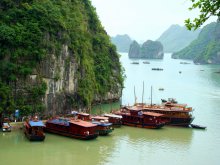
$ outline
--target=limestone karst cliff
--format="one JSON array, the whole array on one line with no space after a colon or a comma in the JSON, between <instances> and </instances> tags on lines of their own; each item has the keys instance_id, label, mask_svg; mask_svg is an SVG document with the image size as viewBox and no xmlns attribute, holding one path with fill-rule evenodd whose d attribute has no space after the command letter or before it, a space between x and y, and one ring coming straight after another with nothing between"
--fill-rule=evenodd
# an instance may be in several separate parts
<instances>
[{"instance_id":1,"label":"limestone karst cliff","mask_svg":"<svg viewBox=\"0 0 220 165\"><path fill-rule=\"evenodd\" d=\"M0 0L0 65L1 69L0 74L0 97L2 101L0 105L0 111L12 111L16 108L20 109L21 114L25 114L43 111L48 114L62 113L82 107L90 107L93 103L102 102L109 100L117 100L120 98L123 81L122 69L115 46L111 44L110 38L102 26L97 16L95 9L91 4L90 0L75 0L71 1L65 0L47 0L43 1L25 0L16 1L10 0Z\"/></svg>"}]
</instances>

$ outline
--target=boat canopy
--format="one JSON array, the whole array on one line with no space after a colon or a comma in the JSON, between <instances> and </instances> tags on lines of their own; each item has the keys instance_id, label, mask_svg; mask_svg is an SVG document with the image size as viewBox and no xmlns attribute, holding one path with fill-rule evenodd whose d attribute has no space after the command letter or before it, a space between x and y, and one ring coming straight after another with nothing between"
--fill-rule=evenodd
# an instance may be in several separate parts
<instances>
[{"instance_id":1,"label":"boat canopy","mask_svg":"<svg viewBox=\"0 0 220 165\"><path fill-rule=\"evenodd\" d=\"M121 115L109 114L104 114L104 116L109 117L118 118L122 118L122 116Z\"/></svg>"},{"instance_id":2,"label":"boat canopy","mask_svg":"<svg viewBox=\"0 0 220 165\"><path fill-rule=\"evenodd\" d=\"M143 114L145 115L157 117L164 116L164 114L157 113L151 112L144 112Z\"/></svg>"},{"instance_id":3,"label":"boat canopy","mask_svg":"<svg viewBox=\"0 0 220 165\"><path fill-rule=\"evenodd\" d=\"M29 121L30 126L33 127L37 126L40 127L44 127L45 126L43 122L41 121Z\"/></svg>"}]
</instances>

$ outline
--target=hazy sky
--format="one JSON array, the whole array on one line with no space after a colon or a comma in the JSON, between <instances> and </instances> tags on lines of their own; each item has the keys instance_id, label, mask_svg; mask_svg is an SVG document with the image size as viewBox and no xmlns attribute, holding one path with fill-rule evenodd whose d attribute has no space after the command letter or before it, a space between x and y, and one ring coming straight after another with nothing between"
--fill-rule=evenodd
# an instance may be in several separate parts
<instances>
[{"instance_id":1,"label":"hazy sky","mask_svg":"<svg viewBox=\"0 0 220 165\"><path fill-rule=\"evenodd\" d=\"M194 18L198 15L198 11L189 11L188 8L191 7L191 0L91 0L93 5L96 9L98 15L105 29L110 36L114 36L118 34L128 34L131 38L136 40L140 42L141 41L145 41L148 39L155 40L168 28L173 24L178 24L182 26L184 25L184 20L188 18Z\"/></svg>"}]
</instances>

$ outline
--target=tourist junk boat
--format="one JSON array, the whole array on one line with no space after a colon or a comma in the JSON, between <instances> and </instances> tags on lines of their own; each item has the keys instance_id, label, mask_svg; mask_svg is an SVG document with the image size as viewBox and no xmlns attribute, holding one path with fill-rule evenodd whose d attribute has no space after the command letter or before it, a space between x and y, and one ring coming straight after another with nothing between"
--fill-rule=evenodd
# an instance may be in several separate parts
<instances>
[{"instance_id":1,"label":"tourist junk boat","mask_svg":"<svg viewBox=\"0 0 220 165\"><path fill-rule=\"evenodd\" d=\"M75 138L84 140L93 139L97 138L98 134L97 129L98 129L96 124L93 124L89 122L77 119L67 118L54 118L56 119L47 120L45 129L48 133L49 132L61 135Z\"/></svg>"},{"instance_id":2,"label":"tourist junk boat","mask_svg":"<svg viewBox=\"0 0 220 165\"><path fill-rule=\"evenodd\" d=\"M109 117L97 116L90 116L90 114L84 113L78 113L78 118L82 120L92 122L92 123L97 125L97 128L99 135L107 135L113 131L115 129L112 127L112 123L109 123L108 118Z\"/></svg>"},{"instance_id":3,"label":"tourist junk boat","mask_svg":"<svg viewBox=\"0 0 220 165\"><path fill-rule=\"evenodd\" d=\"M121 115L109 114L104 114L105 117L108 117L109 122L113 124L114 127L121 127L122 123L122 116Z\"/></svg>"},{"instance_id":4,"label":"tourist junk boat","mask_svg":"<svg viewBox=\"0 0 220 165\"><path fill-rule=\"evenodd\" d=\"M28 120L24 122L24 133L29 140L32 141L44 141L45 137L45 133L44 133L43 129L45 126L43 122L36 117L32 120Z\"/></svg>"},{"instance_id":5,"label":"tourist junk boat","mask_svg":"<svg viewBox=\"0 0 220 165\"><path fill-rule=\"evenodd\" d=\"M167 122L168 125L177 126L189 127L192 122L194 119L194 117L192 115L192 111L193 111L192 107L188 107L187 104L178 104L176 100L174 99L168 99L171 101L167 101L163 99L162 100L162 104L156 105L151 105L153 104L148 105L144 104L135 104L135 106L136 106L143 109L144 112L152 112L161 114L165 114L161 117Z\"/></svg>"},{"instance_id":6,"label":"tourist junk boat","mask_svg":"<svg viewBox=\"0 0 220 165\"><path fill-rule=\"evenodd\" d=\"M136 106L132 107L124 107L118 111L114 112L114 114L123 116L122 117L122 124L125 125L137 127L144 128L159 128L163 127L166 123L162 118L163 114L156 113L150 112L143 112L143 109Z\"/></svg>"}]
</instances>

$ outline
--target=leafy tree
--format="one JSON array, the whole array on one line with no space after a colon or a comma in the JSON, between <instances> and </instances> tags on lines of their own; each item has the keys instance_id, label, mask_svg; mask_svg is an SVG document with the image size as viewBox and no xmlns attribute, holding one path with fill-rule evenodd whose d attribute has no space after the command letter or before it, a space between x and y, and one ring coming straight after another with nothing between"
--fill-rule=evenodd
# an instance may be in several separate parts
<instances>
[{"instance_id":1,"label":"leafy tree","mask_svg":"<svg viewBox=\"0 0 220 165\"><path fill-rule=\"evenodd\" d=\"M193 4L192 5L189 9L190 10L196 9L196 8L200 10L200 14L199 17L194 19L195 20L187 19L185 20L185 24L186 26L189 30L193 29L195 30L201 26L202 24L212 16L220 16L220 0L191 0Z\"/></svg>"}]
</instances>

